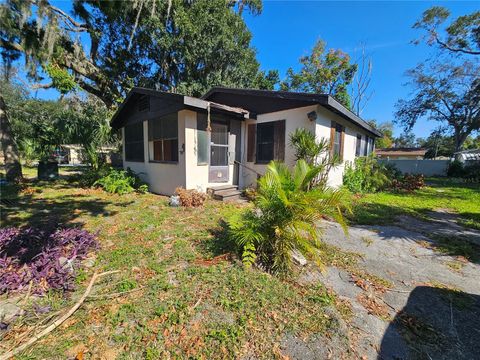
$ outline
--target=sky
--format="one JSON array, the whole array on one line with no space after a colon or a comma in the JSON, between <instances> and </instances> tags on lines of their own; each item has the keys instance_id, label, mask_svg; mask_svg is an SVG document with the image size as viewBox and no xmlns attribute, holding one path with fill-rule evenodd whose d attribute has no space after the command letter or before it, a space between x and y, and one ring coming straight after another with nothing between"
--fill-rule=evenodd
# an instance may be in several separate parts
<instances>
[{"instance_id":1,"label":"sky","mask_svg":"<svg viewBox=\"0 0 480 360\"><path fill-rule=\"evenodd\" d=\"M339 1L335 2L317 1L264 1L262 14L258 16L246 15L246 22L253 35L253 46L257 49L258 59L263 70L278 69L282 79L289 67L299 69L299 58L309 53L315 42L320 38L326 41L329 48L340 49L350 54L355 60L360 54L361 43L365 44L367 52L371 57L373 66L372 71L371 88L374 92L373 96L362 114L364 119L375 119L380 123L393 120L394 106L399 99L408 98L411 91L406 85L405 71L435 54L434 49L425 45L413 45L411 41L419 38L422 33L412 27L424 11L432 6L444 6L450 10L452 18L480 10L480 2L436 2L424 1L412 2L374 1L370 2L358 1ZM426 137L437 127L438 123L423 119L412 129L417 137ZM395 126L395 135L399 135L403 131L400 126Z\"/></svg>"},{"instance_id":2,"label":"sky","mask_svg":"<svg viewBox=\"0 0 480 360\"><path fill-rule=\"evenodd\" d=\"M450 1L446 2L416 1L335 1L288 1L264 0L262 14L254 16L245 11L244 15L246 23L253 35L252 44L257 49L257 57L263 70L278 69L282 80L289 66L299 70L299 58L308 54L317 40L322 39L327 42L327 47L339 49L350 54L353 59L357 59L361 53L361 45L364 44L373 64L371 82L372 97L361 115L365 119L374 119L379 123L388 122L394 120L395 103L400 99L407 99L412 89L406 85L407 79L404 72L435 54L435 50L425 44L415 45L411 43L423 34L418 30L412 29L412 25L420 18L423 11L435 5L449 8L452 18L479 10L479 2ZM437 122L420 119L412 130L417 137L426 137L438 126ZM55 90L39 90L37 97L50 99L59 95ZM71 7L71 2L55 0L54 4L68 11ZM402 127L395 125L394 136L402 134Z\"/></svg>"}]
</instances>

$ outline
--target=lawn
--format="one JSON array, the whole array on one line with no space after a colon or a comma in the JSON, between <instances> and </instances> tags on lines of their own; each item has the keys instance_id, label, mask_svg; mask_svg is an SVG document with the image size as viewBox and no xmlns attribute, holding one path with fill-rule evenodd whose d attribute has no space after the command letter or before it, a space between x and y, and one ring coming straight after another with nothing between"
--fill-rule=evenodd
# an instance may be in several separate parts
<instances>
[{"instance_id":1,"label":"lawn","mask_svg":"<svg viewBox=\"0 0 480 360\"><path fill-rule=\"evenodd\" d=\"M434 178L426 180L427 186L411 193L397 193L383 192L365 195L360 197L354 201L352 221L361 224L391 224L395 222L395 217L399 215L408 215L423 218L427 218L429 212L434 211L439 209L448 210L458 214L460 218L460 222L465 226L473 228L480 229L480 184L470 184L453 180Z\"/></svg>"},{"instance_id":2,"label":"lawn","mask_svg":"<svg viewBox=\"0 0 480 360\"><path fill-rule=\"evenodd\" d=\"M81 354L111 358L159 358L224 359L251 355L257 358L280 358L280 344L284 334L293 334L303 338L335 330L337 323L325 314L325 307L339 303L333 295L321 286L299 286L295 282L276 278L257 270L245 270L235 257L228 255L231 251L222 226L222 220L233 212L240 210L238 205L209 201L201 209L169 208L166 197L150 194L110 195L101 190L79 188L76 182L67 177L53 182L31 182L21 188L2 187L1 226L43 226L47 224L81 227L98 234L102 249L97 252L94 266L80 271L77 278L77 292L65 297L53 292L40 299L31 296L27 301L38 308L48 308L47 314L33 311L17 322L1 340L0 353L14 347L39 330L38 322L45 322L69 308L83 292L94 271L117 270L122 272L100 282L94 287L93 296L66 322L25 352L19 359L74 357Z\"/></svg>"}]
</instances>

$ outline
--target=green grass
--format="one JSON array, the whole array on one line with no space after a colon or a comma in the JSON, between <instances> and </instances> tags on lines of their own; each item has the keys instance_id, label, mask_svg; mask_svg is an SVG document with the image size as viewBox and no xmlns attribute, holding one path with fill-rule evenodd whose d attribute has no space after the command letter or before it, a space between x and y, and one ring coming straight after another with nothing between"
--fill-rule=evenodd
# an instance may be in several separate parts
<instances>
[{"instance_id":1,"label":"green grass","mask_svg":"<svg viewBox=\"0 0 480 360\"><path fill-rule=\"evenodd\" d=\"M20 358L57 358L76 357L72 349L87 347L91 354L108 354L119 359L142 358L153 359L164 358L220 359L240 357L245 354L267 359L279 357L279 344L285 333L292 333L304 338L316 334L325 334L336 327L337 323L324 314L325 307L336 303L335 296L320 286L301 286L256 270L245 270L238 260L227 260L219 256L232 250L226 238L220 221L239 209L239 205L208 201L204 207L195 209L173 208L168 206L166 197L149 194L132 194L122 195L108 194L100 190L78 188L75 182L63 179L53 182L31 182L22 187L2 187L2 198L9 201L2 203L1 216L2 226L42 226L48 223L80 226L92 232L98 232L101 248L97 253L94 267L78 273L76 293L67 299L54 293L42 299L42 303L49 305L56 311L69 308L84 290L94 271L121 270L121 273L103 279L94 287L93 296L65 323L25 352ZM38 319L33 318L30 324L18 323L10 330L12 334L21 334L26 330L25 325L33 327ZM343 257L330 250L327 257L332 261L351 262L354 255ZM5 349L16 345L12 336L1 342ZM112 298L103 295L118 294Z\"/></svg>"},{"instance_id":2,"label":"green grass","mask_svg":"<svg viewBox=\"0 0 480 360\"><path fill-rule=\"evenodd\" d=\"M458 214L460 217L459 221L462 225L477 229L480 228L480 184L471 184L445 179L428 179L426 187L411 193L395 193L383 192L365 195L354 201L352 221L361 224L391 224L395 222L395 217L399 215L408 215L422 218L426 218L428 212L440 209L447 209Z\"/></svg>"}]
</instances>

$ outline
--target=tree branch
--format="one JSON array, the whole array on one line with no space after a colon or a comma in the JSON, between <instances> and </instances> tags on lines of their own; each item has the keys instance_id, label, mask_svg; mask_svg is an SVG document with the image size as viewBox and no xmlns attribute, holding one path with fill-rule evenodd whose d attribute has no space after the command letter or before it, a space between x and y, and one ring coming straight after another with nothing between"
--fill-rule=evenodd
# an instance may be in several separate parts
<instances>
[{"instance_id":1,"label":"tree branch","mask_svg":"<svg viewBox=\"0 0 480 360\"><path fill-rule=\"evenodd\" d=\"M466 50L467 49L457 48L453 47L449 45L445 42L439 39L438 35L434 34L434 38L437 43L438 44L443 47L450 51L455 52L459 52L467 54L476 55L480 55L480 51Z\"/></svg>"}]
</instances>

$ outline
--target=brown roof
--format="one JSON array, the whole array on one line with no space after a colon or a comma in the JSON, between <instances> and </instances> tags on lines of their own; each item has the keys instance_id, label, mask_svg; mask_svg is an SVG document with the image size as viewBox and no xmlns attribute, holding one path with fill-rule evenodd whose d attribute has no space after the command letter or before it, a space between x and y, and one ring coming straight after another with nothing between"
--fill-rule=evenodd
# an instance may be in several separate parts
<instances>
[{"instance_id":1,"label":"brown roof","mask_svg":"<svg viewBox=\"0 0 480 360\"><path fill-rule=\"evenodd\" d=\"M385 148L383 149L377 149L376 148L375 153L380 156L424 156L427 151L427 149L423 148Z\"/></svg>"}]
</instances>

